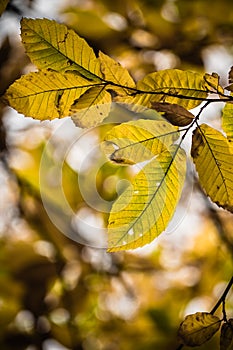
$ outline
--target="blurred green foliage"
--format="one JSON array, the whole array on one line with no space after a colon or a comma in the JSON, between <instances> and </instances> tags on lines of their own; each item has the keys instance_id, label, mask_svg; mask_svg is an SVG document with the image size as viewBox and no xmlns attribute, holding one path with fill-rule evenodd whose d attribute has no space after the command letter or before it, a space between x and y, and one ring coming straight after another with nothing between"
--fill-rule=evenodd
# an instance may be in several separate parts
<instances>
[{"instance_id":1,"label":"blurred green foliage","mask_svg":"<svg viewBox=\"0 0 233 350\"><path fill-rule=\"evenodd\" d=\"M1 106L0 145L1 159L0 172L1 194L0 215L0 348L4 350L37 349L57 349L54 341L68 349L77 350L172 350L178 346L176 336L178 327L185 314L197 311L209 311L222 291L232 272L232 253L233 249L232 218L229 214L211 207L203 198L194 177L192 200L188 210L186 201L190 188L186 190L179 210L183 219L174 233L165 235L152 248L148 247L135 252L107 254L105 250L77 243L62 234L49 218L40 194L40 170L41 158L48 150L45 146L57 124L39 123L31 121L24 124L23 116L12 116L12 111ZM66 2L60 12L60 19L73 28L97 50L101 50L118 60L129 69L136 79L149 72L164 68L177 68L204 71L203 50L215 45L223 47L232 55L233 9L231 0L165 1L161 0L127 1L96 0L88 1ZM88 189L92 174L96 174L98 194L107 201L115 200L117 194L116 185L120 179L129 179L131 175L127 168L117 167L105 162L99 157L89 164L83 177L83 184ZM0 57L0 89L1 93L26 70L29 62L17 40L7 35L1 38ZM97 213L85 201L77 184L78 172L67 159L62 166L62 180L65 197L75 214L84 209L96 217ZM48 173L53 180L44 190L46 204L62 220L63 204L54 191L53 184L57 177L48 172L56 162L58 150L63 148L63 138L54 140L53 148L47 156ZM2 18L9 13L16 13L15 22L19 13L25 14L25 2L11 2ZM218 334L208 343L202 346L200 350L217 348ZM233 298L229 296L227 310L230 316L233 310ZM96 129L96 137L100 139L105 130ZM35 1L27 1L28 8L35 9ZM76 150L76 159L81 157L80 151ZM128 119L120 110L119 117ZM102 221L107 220L107 214L102 214Z\"/></svg>"}]
</instances>

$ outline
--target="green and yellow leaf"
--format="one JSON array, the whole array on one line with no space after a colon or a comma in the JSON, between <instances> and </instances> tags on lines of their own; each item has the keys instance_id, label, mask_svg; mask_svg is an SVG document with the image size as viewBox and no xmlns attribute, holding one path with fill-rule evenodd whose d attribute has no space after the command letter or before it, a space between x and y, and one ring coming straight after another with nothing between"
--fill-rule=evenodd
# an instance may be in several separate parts
<instances>
[{"instance_id":1,"label":"green and yellow leaf","mask_svg":"<svg viewBox=\"0 0 233 350\"><path fill-rule=\"evenodd\" d=\"M113 89L116 93L125 95L128 91L126 87L135 88L135 83L133 79L130 75L127 69L123 67L117 62L108 56L104 54L101 52L99 52L99 58L102 72L105 80L110 82L114 84L110 84L112 91ZM124 86L126 88L124 88L120 86Z\"/></svg>"},{"instance_id":2,"label":"green and yellow leaf","mask_svg":"<svg viewBox=\"0 0 233 350\"><path fill-rule=\"evenodd\" d=\"M178 129L164 120L163 121L151 120L138 120L120 124L115 127L105 135L105 141L103 144L103 149L113 162L124 165L135 164L147 160L164 151L178 139L179 135Z\"/></svg>"},{"instance_id":3,"label":"green and yellow leaf","mask_svg":"<svg viewBox=\"0 0 233 350\"><path fill-rule=\"evenodd\" d=\"M109 218L108 231L109 239L108 246L108 250L112 252L121 250L132 249L143 246L149 243L165 230L174 213L177 204L180 197L185 177L186 165L186 159L185 152L177 146L171 146L169 149L160 154L143 168L135 177L133 181L118 198L113 205Z\"/></svg>"},{"instance_id":4,"label":"green and yellow leaf","mask_svg":"<svg viewBox=\"0 0 233 350\"><path fill-rule=\"evenodd\" d=\"M164 117L172 124L181 127L189 125L193 120L194 119L194 115L183 107L179 105L175 104L165 103L167 102L162 103L158 102L152 102L152 108L158 111L158 112L162 112Z\"/></svg>"},{"instance_id":5,"label":"green and yellow leaf","mask_svg":"<svg viewBox=\"0 0 233 350\"><path fill-rule=\"evenodd\" d=\"M76 74L68 73L64 74L53 71L43 70L38 72L34 72L24 76L14 82L6 92L5 96L11 107L15 108L18 112L30 117L42 120L48 119L61 118L69 115L71 105L86 91L91 88L94 84Z\"/></svg>"},{"instance_id":6,"label":"green and yellow leaf","mask_svg":"<svg viewBox=\"0 0 233 350\"><path fill-rule=\"evenodd\" d=\"M232 350L233 346L233 319L229 319L228 322L224 323L221 328L220 341L220 350Z\"/></svg>"},{"instance_id":7,"label":"green and yellow leaf","mask_svg":"<svg viewBox=\"0 0 233 350\"><path fill-rule=\"evenodd\" d=\"M204 75L204 79L206 83L205 85L208 91L211 92L219 93L220 95L224 94L224 90L222 86L219 83L220 78L218 74L216 73L212 73L211 75L207 73Z\"/></svg>"},{"instance_id":8,"label":"green and yellow leaf","mask_svg":"<svg viewBox=\"0 0 233 350\"><path fill-rule=\"evenodd\" d=\"M97 86L92 88L87 91L71 106L70 113L71 113L73 122L78 126L84 128L89 128L97 125L101 123L108 115L110 111L111 105L111 101L112 101L110 93L105 90L103 86Z\"/></svg>"},{"instance_id":9,"label":"green and yellow leaf","mask_svg":"<svg viewBox=\"0 0 233 350\"><path fill-rule=\"evenodd\" d=\"M33 19L23 18L21 22L21 37L27 53L33 63L40 69L47 69L49 68L60 72L71 71L78 71L82 76L95 81L99 81L102 76L100 69L100 63L93 50L84 39L79 37L73 30L69 29L64 25L48 19Z\"/></svg>"},{"instance_id":10,"label":"green and yellow leaf","mask_svg":"<svg viewBox=\"0 0 233 350\"><path fill-rule=\"evenodd\" d=\"M233 154L230 148L230 145L228 141L220 132L205 124L203 124L194 131L192 145L191 153L199 176L199 180L206 193L211 199L215 203L223 208L233 212Z\"/></svg>"},{"instance_id":11,"label":"green and yellow leaf","mask_svg":"<svg viewBox=\"0 0 233 350\"><path fill-rule=\"evenodd\" d=\"M139 91L126 99L125 102L132 105L140 106L151 107L152 102L165 102L173 104L178 104L187 109L191 109L199 105L207 96L207 91L205 85L205 81L202 75L200 74L189 71L183 71L176 69L168 69L149 74L137 83L137 88Z\"/></svg>"},{"instance_id":12,"label":"green and yellow leaf","mask_svg":"<svg viewBox=\"0 0 233 350\"><path fill-rule=\"evenodd\" d=\"M223 129L225 132L229 141L233 141L233 104L229 103L226 103L222 111L222 125Z\"/></svg>"},{"instance_id":13,"label":"green and yellow leaf","mask_svg":"<svg viewBox=\"0 0 233 350\"><path fill-rule=\"evenodd\" d=\"M221 325L221 321L218 317L206 312L199 312L187 316L181 324L178 333L179 337L185 345L192 347L199 346L211 339L213 335L217 332Z\"/></svg>"}]
</instances>

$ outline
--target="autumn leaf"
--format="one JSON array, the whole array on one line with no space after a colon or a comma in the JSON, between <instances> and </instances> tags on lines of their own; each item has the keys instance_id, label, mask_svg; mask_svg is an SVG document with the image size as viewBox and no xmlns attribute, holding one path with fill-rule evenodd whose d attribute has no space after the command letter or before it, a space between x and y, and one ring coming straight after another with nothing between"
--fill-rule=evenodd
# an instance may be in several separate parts
<instances>
[{"instance_id":1,"label":"autumn leaf","mask_svg":"<svg viewBox=\"0 0 233 350\"><path fill-rule=\"evenodd\" d=\"M11 107L15 108L20 113L41 120L65 117L70 115L70 109L74 102L86 91L96 85L76 74L68 73L64 74L53 71L43 70L38 72L33 72L23 76L14 82L6 92L5 97L8 101Z\"/></svg>"},{"instance_id":2,"label":"autumn leaf","mask_svg":"<svg viewBox=\"0 0 233 350\"><path fill-rule=\"evenodd\" d=\"M224 94L224 90L222 86L219 83L220 78L218 74L216 73L212 73L211 75L207 73L205 74L204 75L205 85L208 91L211 92L219 93L220 95Z\"/></svg>"},{"instance_id":3,"label":"autumn leaf","mask_svg":"<svg viewBox=\"0 0 233 350\"><path fill-rule=\"evenodd\" d=\"M200 183L213 202L222 207L232 212L233 212L233 153L231 152L229 143L225 137L220 132L203 123L200 127L196 128L193 135L192 148L191 152L199 177Z\"/></svg>"},{"instance_id":4,"label":"autumn leaf","mask_svg":"<svg viewBox=\"0 0 233 350\"><path fill-rule=\"evenodd\" d=\"M191 347L199 346L207 341L217 332L220 327L221 323L220 319L218 317L206 312L199 312L187 316L181 324L178 333L179 337L184 344Z\"/></svg>"},{"instance_id":5,"label":"autumn leaf","mask_svg":"<svg viewBox=\"0 0 233 350\"><path fill-rule=\"evenodd\" d=\"M233 319L229 319L227 322L223 323L222 328L221 326L220 343L220 350L231 350L233 346Z\"/></svg>"},{"instance_id":6,"label":"autumn leaf","mask_svg":"<svg viewBox=\"0 0 233 350\"><path fill-rule=\"evenodd\" d=\"M116 92L116 93L125 95L128 91L127 87L134 88L135 88L135 83L133 79L130 75L127 69L123 67L117 62L113 60L113 59L101 52L99 52L99 58L102 72L106 81L110 82L110 88Z\"/></svg>"},{"instance_id":7,"label":"autumn leaf","mask_svg":"<svg viewBox=\"0 0 233 350\"><path fill-rule=\"evenodd\" d=\"M226 87L227 90L232 91L233 91L233 66L232 66L229 72L228 77L229 83L230 85Z\"/></svg>"},{"instance_id":8,"label":"autumn leaf","mask_svg":"<svg viewBox=\"0 0 233 350\"><path fill-rule=\"evenodd\" d=\"M40 69L49 68L60 72L71 71L78 71L82 76L95 81L99 81L102 76L100 69L100 63L93 50L84 39L79 37L73 30L69 29L64 25L48 19L33 19L23 18L21 22L21 37L27 53L33 63Z\"/></svg>"},{"instance_id":9,"label":"autumn leaf","mask_svg":"<svg viewBox=\"0 0 233 350\"><path fill-rule=\"evenodd\" d=\"M146 75L142 80L138 81L136 88L139 90L126 99L120 99L118 100L128 104L139 106L145 106L150 108L153 102L165 102L173 104L178 104L187 109L191 109L199 105L207 96L207 92L205 86L205 82L202 75L189 71L183 71L176 69L167 69Z\"/></svg>"},{"instance_id":10,"label":"autumn leaf","mask_svg":"<svg viewBox=\"0 0 233 350\"><path fill-rule=\"evenodd\" d=\"M194 115L183 107L179 105L175 104L165 103L167 102L162 103L158 102L152 102L151 104L153 109L157 110L158 112L162 112L164 117L172 124L181 127L189 125L193 120L194 119Z\"/></svg>"},{"instance_id":11,"label":"autumn leaf","mask_svg":"<svg viewBox=\"0 0 233 350\"><path fill-rule=\"evenodd\" d=\"M135 164L147 160L164 151L179 138L179 134L178 129L164 120L163 121L155 120L138 120L122 124L111 129L105 136L102 147L105 152L113 162L123 165Z\"/></svg>"},{"instance_id":12,"label":"autumn leaf","mask_svg":"<svg viewBox=\"0 0 233 350\"><path fill-rule=\"evenodd\" d=\"M185 152L177 146L171 146L168 150L164 151L146 165L135 177L133 181L118 198L113 205L109 218L108 229L109 240L108 241L108 250L110 252L128 249L134 249L149 243L165 230L175 211L176 206L180 197L185 177L186 167L186 159Z\"/></svg>"},{"instance_id":13,"label":"autumn leaf","mask_svg":"<svg viewBox=\"0 0 233 350\"><path fill-rule=\"evenodd\" d=\"M227 137L229 141L233 141L233 104L229 103L226 103L222 111L222 125L223 129L226 133Z\"/></svg>"},{"instance_id":14,"label":"autumn leaf","mask_svg":"<svg viewBox=\"0 0 233 350\"><path fill-rule=\"evenodd\" d=\"M92 88L87 91L71 106L70 110L71 116L72 114L72 119L77 126L84 128L89 128L97 125L101 123L108 115L110 111L111 103L111 97L110 93L105 90L102 86L97 86Z\"/></svg>"},{"instance_id":15,"label":"autumn leaf","mask_svg":"<svg viewBox=\"0 0 233 350\"><path fill-rule=\"evenodd\" d=\"M0 3L0 17L5 10L9 1L10 0L1 0Z\"/></svg>"}]
</instances>

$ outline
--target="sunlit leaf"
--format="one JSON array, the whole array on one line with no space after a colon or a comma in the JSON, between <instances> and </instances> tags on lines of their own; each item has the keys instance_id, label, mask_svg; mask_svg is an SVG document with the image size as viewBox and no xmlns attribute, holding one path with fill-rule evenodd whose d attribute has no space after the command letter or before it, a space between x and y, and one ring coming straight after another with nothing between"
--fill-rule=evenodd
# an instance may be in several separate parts
<instances>
[{"instance_id":1,"label":"sunlit leaf","mask_svg":"<svg viewBox=\"0 0 233 350\"><path fill-rule=\"evenodd\" d=\"M0 17L5 10L9 1L10 0L1 0L0 3Z\"/></svg>"},{"instance_id":2,"label":"sunlit leaf","mask_svg":"<svg viewBox=\"0 0 233 350\"><path fill-rule=\"evenodd\" d=\"M128 98L125 102L126 103L150 107L152 102L165 102L173 104L178 104L187 109L191 109L199 105L207 96L204 79L200 74L189 71L183 71L176 69L168 69L149 74L137 83L137 89L140 91Z\"/></svg>"},{"instance_id":3,"label":"sunlit leaf","mask_svg":"<svg viewBox=\"0 0 233 350\"><path fill-rule=\"evenodd\" d=\"M168 121L174 125L179 126L186 126L190 124L193 120L194 119L194 115L183 107L179 105L175 104L165 103L167 102L162 103L158 102L151 102L152 108L153 108L159 112L163 112L163 115Z\"/></svg>"},{"instance_id":4,"label":"sunlit leaf","mask_svg":"<svg viewBox=\"0 0 233 350\"><path fill-rule=\"evenodd\" d=\"M218 131L205 124L203 124L194 131L192 145L192 149L191 153L199 176L199 181L209 197L218 205L232 212L233 212L233 154L230 149L229 143L225 137Z\"/></svg>"},{"instance_id":5,"label":"sunlit leaf","mask_svg":"<svg viewBox=\"0 0 233 350\"><path fill-rule=\"evenodd\" d=\"M89 90L82 95L80 99L71 106L70 112L72 115L72 119L77 126L85 128L92 127L102 122L108 115L110 111L111 103L111 97L110 93L105 90L102 86L94 87Z\"/></svg>"},{"instance_id":6,"label":"sunlit leaf","mask_svg":"<svg viewBox=\"0 0 233 350\"><path fill-rule=\"evenodd\" d=\"M228 322L224 323L221 328L220 343L220 350L232 350L233 346L233 319L229 319Z\"/></svg>"},{"instance_id":7,"label":"sunlit leaf","mask_svg":"<svg viewBox=\"0 0 233 350\"><path fill-rule=\"evenodd\" d=\"M16 109L20 113L41 120L59 118L64 117L69 115L69 111L71 106L84 92L92 87L93 83L75 74L68 73L64 74L52 71L43 70L38 72L34 72L27 75L23 76L12 84L8 90L5 96L8 100L11 106Z\"/></svg>"},{"instance_id":8,"label":"sunlit leaf","mask_svg":"<svg viewBox=\"0 0 233 350\"><path fill-rule=\"evenodd\" d=\"M26 51L33 63L40 69L49 68L61 72L70 70L74 70L78 72L82 75L92 80L98 80L102 75L100 71L100 64L93 50L84 39L80 38L73 30L69 29L64 25L48 19L31 19L23 18L21 22L21 34L23 43L26 49Z\"/></svg>"},{"instance_id":9,"label":"sunlit leaf","mask_svg":"<svg viewBox=\"0 0 233 350\"><path fill-rule=\"evenodd\" d=\"M229 72L228 78L229 82L230 85L226 87L227 90L232 91L233 91L233 66L232 66Z\"/></svg>"},{"instance_id":10,"label":"sunlit leaf","mask_svg":"<svg viewBox=\"0 0 233 350\"><path fill-rule=\"evenodd\" d=\"M222 125L223 129L226 133L227 137L229 141L233 141L233 104L229 103L226 103L222 111Z\"/></svg>"},{"instance_id":11,"label":"sunlit leaf","mask_svg":"<svg viewBox=\"0 0 233 350\"><path fill-rule=\"evenodd\" d=\"M209 313L203 312L197 312L197 313L186 316L185 320L181 323L178 334L184 344L192 347L199 346L207 341L212 338L212 337L218 330L220 328L221 322L219 318Z\"/></svg>"},{"instance_id":12,"label":"sunlit leaf","mask_svg":"<svg viewBox=\"0 0 233 350\"><path fill-rule=\"evenodd\" d=\"M115 162L124 165L133 164L147 160L164 151L179 137L179 134L176 127L165 121L149 120L138 120L136 121L128 122L115 127L105 135L105 142L103 146L106 154L110 155L110 159Z\"/></svg>"},{"instance_id":13,"label":"sunlit leaf","mask_svg":"<svg viewBox=\"0 0 233 350\"><path fill-rule=\"evenodd\" d=\"M177 146L171 146L171 148L160 154L143 168L135 177L132 183L118 198L113 205L109 218L108 231L109 236L108 251L116 251L137 248L149 243L165 230L173 215L180 196L184 181L186 168L186 159L185 152Z\"/></svg>"},{"instance_id":14,"label":"sunlit leaf","mask_svg":"<svg viewBox=\"0 0 233 350\"><path fill-rule=\"evenodd\" d=\"M127 69L123 68L120 64L101 52L100 51L99 56L101 66L101 70L103 74L106 81L108 81L112 82L111 88L115 91L120 94L124 94L127 93L127 89L119 86L120 85L127 87L135 88L135 83L134 81L127 70ZM115 86L112 84L116 84Z\"/></svg>"},{"instance_id":15,"label":"sunlit leaf","mask_svg":"<svg viewBox=\"0 0 233 350\"><path fill-rule=\"evenodd\" d=\"M219 83L220 78L218 74L216 73L212 73L212 75L211 75L207 73L204 75L204 79L206 83L205 85L208 91L213 92L219 93L220 94L224 94L224 90L222 86Z\"/></svg>"}]
</instances>

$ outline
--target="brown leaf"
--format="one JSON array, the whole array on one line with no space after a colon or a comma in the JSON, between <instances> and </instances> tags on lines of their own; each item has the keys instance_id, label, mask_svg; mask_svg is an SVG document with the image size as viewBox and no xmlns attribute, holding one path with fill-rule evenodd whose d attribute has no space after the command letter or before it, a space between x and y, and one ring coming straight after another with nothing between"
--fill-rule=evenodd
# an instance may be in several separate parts
<instances>
[{"instance_id":1,"label":"brown leaf","mask_svg":"<svg viewBox=\"0 0 233 350\"><path fill-rule=\"evenodd\" d=\"M151 104L152 108L159 112L162 112L164 116L171 124L182 127L185 126L189 125L193 120L194 119L194 115L183 107L179 105L175 104L165 103L167 102L162 103L158 102L152 102Z\"/></svg>"}]
</instances>

